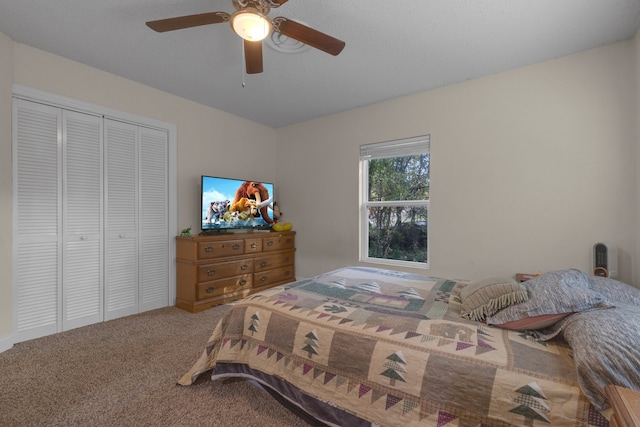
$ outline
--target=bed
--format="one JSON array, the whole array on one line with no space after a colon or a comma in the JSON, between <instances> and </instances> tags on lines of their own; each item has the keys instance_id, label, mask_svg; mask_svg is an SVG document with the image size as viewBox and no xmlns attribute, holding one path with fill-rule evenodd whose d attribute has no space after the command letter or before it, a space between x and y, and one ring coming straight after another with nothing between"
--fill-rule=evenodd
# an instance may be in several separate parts
<instances>
[{"instance_id":1,"label":"bed","mask_svg":"<svg viewBox=\"0 0 640 427\"><path fill-rule=\"evenodd\" d=\"M192 384L200 374L211 371L211 379L246 378L256 382L289 406L301 409L319 425L344 426L542 426L607 426L610 411L599 387L609 382L640 390L640 359L637 342L640 335L640 291L620 282L592 278L577 270L555 271L523 283L499 277L476 282L436 278L377 268L349 267L260 292L237 302L217 325L199 359L178 382L183 385ZM624 333L617 335L620 318L625 318ZM605 347L615 343L619 358ZM600 360L591 353L604 353ZM604 334L602 342L593 339Z\"/></svg>"}]
</instances>

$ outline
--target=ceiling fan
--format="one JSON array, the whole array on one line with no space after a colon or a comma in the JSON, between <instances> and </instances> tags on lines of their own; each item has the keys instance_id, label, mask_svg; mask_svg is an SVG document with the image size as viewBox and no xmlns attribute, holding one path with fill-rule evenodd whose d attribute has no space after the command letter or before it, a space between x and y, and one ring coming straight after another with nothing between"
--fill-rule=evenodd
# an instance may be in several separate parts
<instances>
[{"instance_id":1,"label":"ceiling fan","mask_svg":"<svg viewBox=\"0 0 640 427\"><path fill-rule=\"evenodd\" d=\"M272 8L277 8L289 0L231 0L236 11L231 14L224 12L210 12L145 22L148 27L158 32L163 32L225 22L229 22L234 32L244 39L243 44L244 48L246 72L250 74L263 73L262 40L270 34L272 30L290 38L298 41L335 56L339 54L345 46L344 42L300 23L284 17L278 17L271 19L267 16Z\"/></svg>"}]
</instances>

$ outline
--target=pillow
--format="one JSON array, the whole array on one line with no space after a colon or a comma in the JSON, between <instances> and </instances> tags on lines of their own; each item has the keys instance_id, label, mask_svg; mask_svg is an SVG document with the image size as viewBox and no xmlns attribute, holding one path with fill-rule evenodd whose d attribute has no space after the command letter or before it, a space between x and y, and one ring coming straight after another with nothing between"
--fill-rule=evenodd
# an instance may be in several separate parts
<instances>
[{"instance_id":1,"label":"pillow","mask_svg":"<svg viewBox=\"0 0 640 427\"><path fill-rule=\"evenodd\" d=\"M599 293L590 289L592 285L590 278L586 273L578 270L561 270L543 274L522 283L528 292L529 298L526 302L510 306L486 318L487 324L513 329L515 327L531 330L551 327L555 322L572 313L601 308L608 308L613 306Z\"/></svg>"},{"instance_id":2,"label":"pillow","mask_svg":"<svg viewBox=\"0 0 640 427\"><path fill-rule=\"evenodd\" d=\"M551 327L559 321L574 313L567 313L549 314L529 317L500 324L493 324L496 326L501 328L519 331L530 330L537 330Z\"/></svg>"},{"instance_id":3,"label":"pillow","mask_svg":"<svg viewBox=\"0 0 640 427\"><path fill-rule=\"evenodd\" d=\"M634 287L625 283L606 277L595 276L591 277L592 289L602 295L614 304L619 303L631 304L640 306L640 289Z\"/></svg>"},{"instance_id":4,"label":"pillow","mask_svg":"<svg viewBox=\"0 0 640 427\"><path fill-rule=\"evenodd\" d=\"M470 283L460 291L460 296L462 303L461 313L464 318L479 321L483 321L487 317L512 304L526 301L528 296L526 290L523 285L510 278L496 277L490 278Z\"/></svg>"},{"instance_id":5,"label":"pillow","mask_svg":"<svg viewBox=\"0 0 640 427\"><path fill-rule=\"evenodd\" d=\"M561 331L564 338L572 350L578 381L582 391L596 409L603 410L609 406L604 389L605 385L612 384L640 391L640 345L637 340L640 335L640 311L637 306L630 304L620 304L614 308L603 310L594 310L573 315L562 321L552 328L552 334L539 336L538 331L531 333L542 340L546 340Z\"/></svg>"}]
</instances>

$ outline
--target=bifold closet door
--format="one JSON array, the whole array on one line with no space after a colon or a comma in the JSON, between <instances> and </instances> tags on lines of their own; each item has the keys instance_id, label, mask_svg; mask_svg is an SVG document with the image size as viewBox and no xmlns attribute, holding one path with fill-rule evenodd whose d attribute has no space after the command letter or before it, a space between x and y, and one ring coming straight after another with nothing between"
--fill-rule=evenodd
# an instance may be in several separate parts
<instances>
[{"instance_id":1,"label":"bifold closet door","mask_svg":"<svg viewBox=\"0 0 640 427\"><path fill-rule=\"evenodd\" d=\"M62 258L63 262L62 301L63 331L103 321L103 269L102 227L103 221L102 162L103 121L102 117L63 110L63 139L62 155L63 161L63 227L64 233Z\"/></svg>"},{"instance_id":2,"label":"bifold closet door","mask_svg":"<svg viewBox=\"0 0 640 427\"><path fill-rule=\"evenodd\" d=\"M105 270L105 320L168 306L168 169L168 132L111 120L105 118L105 220L106 247Z\"/></svg>"},{"instance_id":3,"label":"bifold closet door","mask_svg":"<svg viewBox=\"0 0 640 427\"><path fill-rule=\"evenodd\" d=\"M105 119L105 321L139 312L138 247L138 218L139 206L138 195L139 181L138 176L139 146L138 127L131 124Z\"/></svg>"},{"instance_id":4,"label":"bifold closet door","mask_svg":"<svg viewBox=\"0 0 640 427\"><path fill-rule=\"evenodd\" d=\"M60 109L20 100L14 100L12 121L13 143L13 205L14 229L13 233L14 327L17 342L55 333L61 330L59 319L61 314L60 310L62 273L60 237L62 233L62 132L62 113Z\"/></svg>"},{"instance_id":5,"label":"bifold closet door","mask_svg":"<svg viewBox=\"0 0 640 427\"><path fill-rule=\"evenodd\" d=\"M168 224L168 133L162 130L140 127L140 228L140 311L146 311L167 306L169 302L169 276L168 244L170 240Z\"/></svg>"},{"instance_id":6,"label":"bifold closet door","mask_svg":"<svg viewBox=\"0 0 640 427\"><path fill-rule=\"evenodd\" d=\"M15 100L13 109L14 219L14 288L16 341L22 341L97 322L102 316L102 117L72 112L23 100Z\"/></svg>"}]
</instances>

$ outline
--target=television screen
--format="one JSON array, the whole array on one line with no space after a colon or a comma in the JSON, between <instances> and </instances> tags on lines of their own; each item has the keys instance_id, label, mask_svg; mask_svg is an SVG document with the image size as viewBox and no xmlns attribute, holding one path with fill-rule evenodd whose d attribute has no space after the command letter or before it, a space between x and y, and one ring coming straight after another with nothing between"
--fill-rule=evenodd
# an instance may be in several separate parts
<instances>
[{"instance_id":1,"label":"television screen","mask_svg":"<svg viewBox=\"0 0 640 427\"><path fill-rule=\"evenodd\" d=\"M273 222L273 206L274 184L257 181L248 181L203 175L201 182L201 228L203 232L241 228L269 228Z\"/></svg>"}]
</instances>

